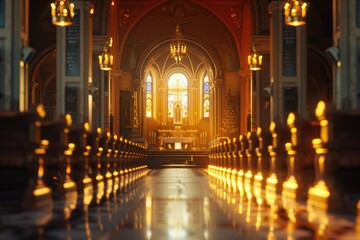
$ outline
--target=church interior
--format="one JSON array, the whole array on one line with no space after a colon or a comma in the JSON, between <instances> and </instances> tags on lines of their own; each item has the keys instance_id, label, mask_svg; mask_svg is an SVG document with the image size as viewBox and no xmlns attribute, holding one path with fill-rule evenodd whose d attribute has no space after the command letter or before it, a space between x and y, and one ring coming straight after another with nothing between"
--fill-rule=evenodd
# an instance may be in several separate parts
<instances>
[{"instance_id":1,"label":"church interior","mask_svg":"<svg viewBox=\"0 0 360 240\"><path fill-rule=\"evenodd\" d=\"M0 239L206 239L322 239L360 239L360 1L322 0L28 0L0 0Z\"/></svg>"}]
</instances>

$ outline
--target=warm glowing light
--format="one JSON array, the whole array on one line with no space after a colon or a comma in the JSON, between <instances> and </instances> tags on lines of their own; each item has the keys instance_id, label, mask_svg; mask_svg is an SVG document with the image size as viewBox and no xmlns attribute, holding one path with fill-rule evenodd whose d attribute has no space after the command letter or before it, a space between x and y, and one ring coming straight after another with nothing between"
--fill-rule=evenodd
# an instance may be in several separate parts
<instances>
[{"instance_id":1,"label":"warm glowing light","mask_svg":"<svg viewBox=\"0 0 360 240\"><path fill-rule=\"evenodd\" d=\"M276 174L272 174L271 176L267 178L267 182L275 185L276 184L278 183L278 178L277 180Z\"/></svg>"},{"instance_id":2,"label":"warm glowing light","mask_svg":"<svg viewBox=\"0 0 360 240\"><path fill-rule=\"evenodd\" d=\"M104 195L104 191L105 185L103 181L99 182L98 181L97 187L96 202L98 204L99 204L101 200ZM100 174L101 178L102 180L102 177ZM98 177L99 176L95 177L98 178Z\"/></svg>"},{"instance_id":3,"label":"warm glowing light","mask_svg":"<svg viewBox=\"0 0 360 240\"><path fill-rule=\"evenodd\" d=\"M326 108L326 105L324 101L319 101L316 108L315 113L316 117L320 118L324 116Z\"/></svg>"},{"instance_id":4,"label":"warm glowing light","mask_svg":"<svg viewBox=\"0 0 360 240\"><path fill-rule=\"evenodd\" d=\"M84 178L82 182L85 184L91 183L92 179L91 181L91 178L87 177L88 178Z\"/></svg>"},{"instance_id":5,"label":"warm glowing light","mask_svg":"<svg viewBox=\"0 0 360 240\"><path fill-rule=\"evenodd\" d=\"M64 189L74 188L76 186L74 182L72 181L68 181L63 184Z\"/></svg>"},{"instance_id":6,"label":"warm glowing light","mask_svg":"<svg viewBox=\"0 0 360 240\"><path fill-rule=\"evenodd\" d=\"M34 153L38 155L42 155L46 153L46 149L40 148L38 148L34 150Z\"/></svg>"},{"instance_id":7,"label":"warm glowing light","mask_svg":"<svg viewBox=\"0 0 360 240\"><path fill-rule=\"evenodd\" d=\"M320 180L315 187L311 187L309 190L309 194L314 195L312 196L317 196L326 199L328 199L330 195L330 192L325 183L323 180Z\"/></svg>"},{"instance_id":8,"label":"warm glowing light","mask_svg":"<svg viewBox=\"0 0 360 240\"><path fill-rule=\"evenodd\" d=\"M44 161L42 157L39 157L38 162L38 183L42 184L40 183L42 183L42 179L44 174Z\"/></svg>"},{"instance_id":9,"label":"warm glowing light","mask_svg":"<svg viewBox=\"0 0 360 240\"><path fill-rule=\"evenodd\" d=\"M306 2L302 2L301 0L288 0L284 7L284 13L285 23L288 25L294 26L298 26L305 25L306 23L306 13L308 5Z\"/></svg>"},{"instance_id":10,"label":"warm glowing light","mask_svg":"<svg viewBox=\"0 0 360 240\"><path fill-rule=\"evenodd\" d=\"M186 55L186 46L184 42L184 38L181 32L180 26L178 25L176 26L175 41L170 44L170 57L175 59L173 60L175 60L178 65L181 61Z\"/></svg>"},{"instance_id":11,"label":"warm glowing light","mask_svg":"<svg viewBox=\"0 0 360 240\"><path fill-rule=\"evenodd\" d=\"M294 125L295 119L295 114L291 112L292 113L289 113L287 120L287 125L290 126Z\"/></svg>"},{"instance_id":12,"label":"warm glowing light","mask_svg":"<svg viewBox=\"0 0 360 240\"><path fill-rule=\"evenodd\" d=\"M39 104L36 109L37 113L41 118L45 118L46 114L43 104Z\"/></svg>"},{"instance_id":13,"label":"warm glowing light","mask_svg":"<svg viewBox=\"0 0 360 240\"><path fill-rule=\"evenodd\" d=\"M103 52L97 57L99 57L99 61L100 69L105 71L109 71L112 69L113 61L113 55L110 54L110 49L112 46L113 41L112 38L108 38L105 43L103 48Z\"/></svg>"},{"instance_id":14,"label":"warm glowing light","mask_svg":"<svg viewBox=\"0 0 360 240\"><path fill-rule=\"evenodd\" d=\"M84 188L83 195L83 204L86 206L88 206L91 202L93 198L93 186L89 184L90 185L88 185ZM90 181L91 183L91 178Z\"/></svg>"},{"instance_id":15,"label":"warm glowing light","mask_svg":"<svg viewBox=\"0 0 360 240\"><path fill-rule=\"evenodd\" d=\"M66 0L56 0L55 2L51 4L51 10L52 22L54 25L61 26L68 26L72 25L73 21L74 13L74 7L75 7L73 3L70 3Z\"/></svg>"},{"instance_id":16,"label":"warm glowing light","mask_svg":"<svg viewBox=\"0 0 360 240\"><path fill-rule=\"evenodd\" d=\"M33 195L37 197L49 194L50 192L51 194L51 189L47 187L40 187L33 190Z\"/></svg>"},{"instance_id":17,"label":"warm glowing light","mask_svg":"<svg viewBox=\"0 0 360 240\"><path fill-rule=\"evenodd\" d=\"M96 176L96 180L99 181L103 179L103 176L99 174Z\"/></svg>"},{"instance_id":18,"label":"warm glowing light","mask_svg":"<svg viewBox=\"0 0 360 240\"><path fill-rule=\"evenodd\" d=\"M262 64L262 55L258 53L254 45L252 48L251 54L249 55L248 56L248 63L250 70L255 71L261 70Z\"/></svg>"},{"instance_id":19,"label":"warm glowing light","mask_svg":"<svg viewBox=\"0 0 360 240\"><path fill-rule=\"evenodd\" d=\"M295 190L298 188L298 184L294 177L292 177L294 176L290 177L288 181L284 182L283 187L284 185L284 188Z\"/></svg>"},{"instance_id":20,"label":"warm glowing light","mask_svg":"<svg viewBox=\"0 0 360 240\"><path fill-rule=\"evenodd\" d=\"M72 118L70 114L66 114L65 117L65 121L67 126L71 126L72 124Z\"/></svg>"},{"instance_id":21,"label":"warm glowing light","mask_svg":"<svg viewBox=\"0 0 360 240\"><path fill-rule=\"evenodd\" d=\"M87 122L85 122L84 125L84 130L88 132L90 129L89 123Z\"/></svg>"},{"instance_id":22,"label":"warm glowing light","mask_svg":"<svg viewBox=\"0 0 360 240\"><path fill-rule=\"evenodd\" d=\"M73 151L75 148L75 144L73 143L69 143L68 145L69 149Z\"/></svg>"},{"instance_id":23,"label":"warm glowing light","mask_svg":"<svg viewBox=\"0 0 360 240\"><path fill-rule=\"evenodd\" d=\"M113 175L109 172L106 172L105 176L107 177L105 178L111 178L112 176Z\"/></svg>"},{"instance_id":24,"label":"warm glowing light","mask_svg":"<svg viewBox=\"0 0 360 240\"><path fill-rule=\"evenodd\" d=\"M329 139L329 122L326 118L326 105L324 101L319 101L316 108L315 113L316 116L320 123L321 128L320 130L320 134L321 142L323 143L327 143Z\"/></svg>"}]
</instances>

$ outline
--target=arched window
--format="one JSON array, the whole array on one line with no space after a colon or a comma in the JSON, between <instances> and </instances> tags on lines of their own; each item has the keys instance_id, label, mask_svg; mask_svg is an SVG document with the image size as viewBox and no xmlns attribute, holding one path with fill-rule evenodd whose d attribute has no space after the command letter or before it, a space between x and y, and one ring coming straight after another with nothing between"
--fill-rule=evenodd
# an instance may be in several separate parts
<instances>
[{"instance_id":1,"label":"arched window","mask_svg":"<svg viewBox=\"0 0 360 240\"><path fill-rule=\"evenodd\" d=\"M146 117L152 117L152 77L150 73L149 72L146 81Z\"/></svg>"},{"instance_id":2,"label":"arched window","mask_svg":"<svg viewBox=\"0 0 360 240\"><path fill-rule=\"evenodd\" d=\"M203 80L203 116L205 117L209 117L210 113L210 90L209 77L207 73L206 73Z\"/></svg>"},{"instance_id":3,"label":"arched window","mask_svg":"<svg viewBox=\"0 0 360 240\"><path fill-rule=\"evenodd\" d=\"M185 75L181 73L175 73L170 76L170 77L168 81L168 117L173 118L174 116L174 107L176 107L179 111L182 118L187 117L188 111L188 81Z\"/></svg>"}]
</instances>

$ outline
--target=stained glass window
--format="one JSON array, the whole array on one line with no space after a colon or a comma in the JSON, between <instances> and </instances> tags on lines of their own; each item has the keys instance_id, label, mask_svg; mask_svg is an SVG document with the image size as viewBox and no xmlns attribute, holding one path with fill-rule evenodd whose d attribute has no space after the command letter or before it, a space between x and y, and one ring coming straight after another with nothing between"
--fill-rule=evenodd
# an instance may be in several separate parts
<instances>
[{"instance_id":1,"label":"stained glass window","mask_svg":"<svg viewBox=\"0 0 360 240\"><path fill-rule=\"evenodd\" d=\"M209 117L210 113L210 92L209 77L207 73L206 73L203 80L203 114L204 117Z\"/></svg>"},{"instance_id":2,"label":"stained glass window","mask_svg":"<svg viewBox=\"0 0 360 240\"><path fill-rule=\"evenodd\" d=\"M175 73L170 76L170 77L168 81L168 117L173 118L174 116L174 106L176 106L180 107L181 115L183 117L187 117L188 111L188 81L185 75L181 73Z\"/></svg>"},{"instance_id":3,"label":"stained glass window","mask_svg":"<svg viewBox=\"0 0 360 240\"><path fill-rule=\"evenodd\" d=\"M146 117L152 117L152 77L150 73L149 73L146 80Z\"/></svg>"}]
</instances>

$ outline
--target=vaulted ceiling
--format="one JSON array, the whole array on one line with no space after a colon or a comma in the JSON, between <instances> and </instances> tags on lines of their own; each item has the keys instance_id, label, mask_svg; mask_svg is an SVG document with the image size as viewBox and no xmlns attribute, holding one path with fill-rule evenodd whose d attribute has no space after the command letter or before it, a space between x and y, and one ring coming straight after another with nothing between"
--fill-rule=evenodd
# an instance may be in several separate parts
<instances>
[{"instance_id":1,"label":"vaulted ceiling","mask_svg":"<svg viewBox=\"0 0 360 240\"><path fill-rule=\"evenodd\" d=\"M234 1L205 1L173 0L170 1L95 1L95 9L101 9L95 12L94 31L104 35L108 34L114 38L116 55L115 60L118 68L139 77L146 66L152 61L168 51L169 44L174 35L176 24L181 26L188 48L189 54L194 56L194 61L198 59L207 61L209 65L213 67L214 73L218 78L226 71L233 72L247 67L246 56L250 52L251 36L253 29L253 17L260 14L250 13L261 11L262 4L244 0ZM99 17L110 16L107 20Z\"/></svg>"}]
</instances>

